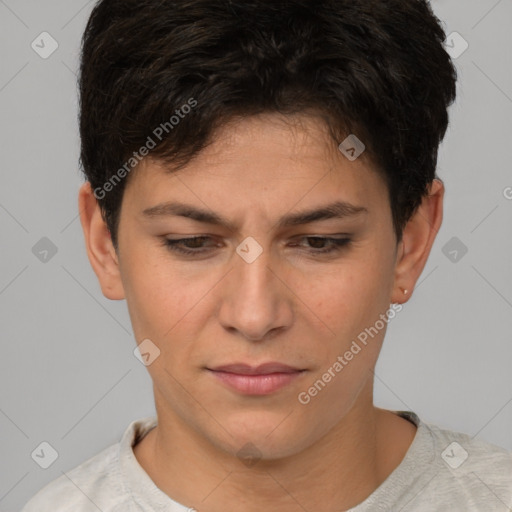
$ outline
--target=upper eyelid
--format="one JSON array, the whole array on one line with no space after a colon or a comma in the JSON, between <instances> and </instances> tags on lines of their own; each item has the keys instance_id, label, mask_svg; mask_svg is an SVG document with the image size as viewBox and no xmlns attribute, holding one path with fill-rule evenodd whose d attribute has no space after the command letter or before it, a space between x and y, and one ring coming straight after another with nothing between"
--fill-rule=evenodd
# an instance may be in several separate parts
<instances>
[{"instance_id":1,"label":"upper eyelid","mask_svg":"<svg viewBox=\"0 0 512 512\"><path fill-rule=\"evenodd\" d=\"M343 233L344 234L332 235L318 235L314 234L308 235L296 235L291 238L293 239L300 239L317 238L329 240L339 240L352 238L352 235ZM216 237L209 235L195 235L195 236L175 238L164 237L164 239L171 241L184 241L200 239L212 240L216 240Z\"/></svg>"},{"instance_id":2,"label":"upper eyelid","mask_svg":"<svg viewBox=\"0 0 512 512\"><path fill-rule=\"evenodd\" d=\"M342 241L348 242L352 241L352 235L346 234L340 234L338 235L297 235L291 238L294 240L306 240L311 238L316 239L320 239L325 240L332 243ZM176 238L172 238L164 237L164 241L175 242L177 246L179 242L186 242L190 240L203 239L207 242L213 242L214 247L216 243L215 237L208 235L196 235L196 236ZM206 250L209 248L207 247L187 248L192 251L196 250L198 252L202 249ZM208 246L210 247L210 249L212 245Z\"/></svg>"},{"instance_id":3,"label":"upper eyelid","mask_svg":"<svg viewBox=\"0 0 512 512\"><path fill-rule=\"evenodd\" d=\"M350 237L354 235L348 233L336 233L334 234L299 234L291 236L291 238L333 238ZM196 234L198 235L183 236L172 238L168 236L164 235L164 238L177 241L180 240L187 240L199 238L215 239L220 238L216 235L206 234Z\"/></svg>"}]
</instances>

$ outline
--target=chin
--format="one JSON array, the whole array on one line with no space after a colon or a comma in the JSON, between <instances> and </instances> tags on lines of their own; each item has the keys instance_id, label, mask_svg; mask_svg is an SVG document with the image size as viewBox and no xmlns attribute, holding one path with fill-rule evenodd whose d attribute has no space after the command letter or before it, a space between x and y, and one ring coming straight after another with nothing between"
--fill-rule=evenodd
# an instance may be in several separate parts
<instances>
[{"instance_id":1,"label":"chin","mask_svg":"<svg viewBox=\"0 0 512 512\"><path fill-rule=\"evenodd\" d=\"M260 458L264 460L281 459L295 454L312 444L311 438L315 437L313 430L315 426L311 426L312 432L306 432L308 426L303 424L299 425L294 421L289 421L293 415L291 408L282 412L262 412L238 414L229 421L224 421L223 425L232 436L223 436L226 443L225 450L240 458L244 456Z\"/></svg>"}]
</instances>

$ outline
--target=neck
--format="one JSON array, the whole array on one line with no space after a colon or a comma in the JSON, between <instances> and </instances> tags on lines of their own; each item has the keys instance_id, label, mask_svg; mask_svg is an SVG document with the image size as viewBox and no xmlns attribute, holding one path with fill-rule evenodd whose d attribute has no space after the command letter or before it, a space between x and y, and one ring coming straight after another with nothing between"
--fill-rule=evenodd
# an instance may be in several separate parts
<instances>
[{"instance_id":1,"label":"neck","mask_svg":"<svg viewBox=\"0 0 512 512\"><path fill-rule=\"evenodd\" d=\"M192 506L200 512L218 512L231 509L234 502L240 512L254 512L267 509L294 512L309 510L344 510L355 506L363 501L383 482L402 460L414 437L416 429L411 423L390 412L374 407L372 401L372 384L360 394L356 403L339 423L317 442L303 450L285 458L258 461L253 465L243 465L241 460L200 437L164 407L160 398L155 394L159 424L135 447L134 452L139 462L160 489L175 500L187 506Z\"/></svg>"}]
</instances>

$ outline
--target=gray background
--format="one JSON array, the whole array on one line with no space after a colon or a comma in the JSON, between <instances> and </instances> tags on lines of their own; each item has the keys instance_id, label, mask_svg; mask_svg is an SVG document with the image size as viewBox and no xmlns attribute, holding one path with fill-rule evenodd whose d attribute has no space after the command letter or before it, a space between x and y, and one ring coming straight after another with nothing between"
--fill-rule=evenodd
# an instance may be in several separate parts
<instances>
[{"instance_id":1,"label":"gray background","mask_svg":"<svg viewBox=\"0 0 512 512\"><path fill-rule=\"evenodd\" d=\"M1 151L0 226L0 320L2 339L0 365L0 512L18 510L39 488L117 440L131 420L154 413L151 383L145 367L132 355L135 344L125 303L105 300L86 256L77 207L77 192L82 180L78 167L78 151L76 76L80 38L93 3L82 0L0 0L1 65L0 70ZM389 325L385 345L376 370L376 405L391 409L411 409L427 421L512 449L512 264L512 200L510 151L512 131L511 0L433 0L433 9L444 23L447 35L456 30L470 45L455 61L459 71L458 100L451 110L451 125L440 151L439 174L446 184L445 218L429 260L412 299ZM49 32L60 46L48 59L42 59L30 46L43 30ZM59 458L45 471L30 456L43 440L58 450ZM45 236L58 248L42 262L32 249ZM469 251L462 256L462 243Z\"/></svg>"}]
</instances>

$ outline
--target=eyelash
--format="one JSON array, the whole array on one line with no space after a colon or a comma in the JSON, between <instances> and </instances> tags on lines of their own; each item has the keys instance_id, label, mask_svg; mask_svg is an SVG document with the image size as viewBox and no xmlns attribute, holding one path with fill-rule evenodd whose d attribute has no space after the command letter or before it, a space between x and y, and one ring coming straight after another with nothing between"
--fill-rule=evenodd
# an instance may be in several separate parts
<instances>
[{"instance_id":1,"label":"eyelash","mask_svg":"<svg viewBox=\"0 0 512 512\"><path fill-rule=\"evenodd\" d=\"M185 248L182 244L186 242L210 239L210 237L204 236L197 236L199 237L194 237L179 239L168 239L164 237L163 242L164 246L171 250L171 251L185 255L192 256L204 254L208 252L208 249L204 250L205 249L200 250ZM312 239L325 241L330 243L331 245L329 249L312 250L310 253L323 255L339 252L344 248L348 246L351 241L351 238L334 238L315 236L306 236L302 239Z\"/></svg>"}]
</instances>

